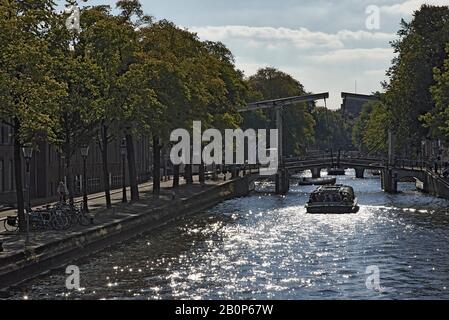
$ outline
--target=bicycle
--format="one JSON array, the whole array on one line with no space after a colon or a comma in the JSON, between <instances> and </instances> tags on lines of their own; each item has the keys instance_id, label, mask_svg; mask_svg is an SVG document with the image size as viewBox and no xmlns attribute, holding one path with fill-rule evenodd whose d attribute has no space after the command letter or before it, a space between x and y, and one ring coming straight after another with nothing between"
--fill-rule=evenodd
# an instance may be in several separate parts
<instances>
[{"instance_id":1,"label":"bicycle","mask_svg":"<svg viewBox=\"0 0 449 320\"><path fill-rule=\"evenodd\" d=\"M44 231L49 230L54 227L54 219L52 219L52 215L50 211L42 209L37 210L29 209L26 212L28 220L29 228L32 231Z\"/></svg>"},{"instance_id":2,"label":"bicycle","mask_svg":"<svg viewBox=\"0 0 449 320\"><path fill-rule=\"evenodd\" d=\"M84 226L88 226L91 222L91 218L84 212L83 207L84 209L83 203L78 207L74 204L67 204L63 202L61 203L57 203L54 207L54 209L58 215L60 215L63 219L67 219L64 224L63 229L67 230L74 225L77 224Z\"/></svg>"},{"instance_id":3,"label":"bicycle","mask_svg":"<svg viewBox=\"0 0 449 320\"><path fill-rule=\"evenodd\" d=\"M77 223L78 224L82 226L87 226L91 224L91 217L84 211L84 207L83 202L81 202L79 207L73 206L73 209L70 216L72 225Z\"/></svg>"},{"instance_id":4,"label":"bicycle","mask_svg":"<svg viewBox=\"0 0 449 320\"><path fill-rule=\"evenodd\" d=\"M26 214L29 220L28 222L30 230L36 231L37 230L45 230L49 228L50 222L50 218L45 216L48 213L41 211L35 211L27 210ZM19 221L18 216L8 216L4 221L4 227L6 231L11 232L15 232L19 230Z\"/></svg>"}]
</instances>

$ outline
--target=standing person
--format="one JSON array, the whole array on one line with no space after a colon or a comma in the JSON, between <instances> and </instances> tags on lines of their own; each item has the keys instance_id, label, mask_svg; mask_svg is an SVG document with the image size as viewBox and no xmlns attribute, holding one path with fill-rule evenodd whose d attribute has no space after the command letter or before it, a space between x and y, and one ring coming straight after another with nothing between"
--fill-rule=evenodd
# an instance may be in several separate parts
<instances>
[{"instance_id":1,"label":"standing person","mask_svg":"<svg viewBox=\"0 0 449 320\"><path fill-rule=\"evenodd\" d=\"M58 184L57 192L59 196L59 201L62 202L66 203L66 199L68 195L68 189L66 185L63 181L60 181L59 186Z\"/></svg>"}]
</instances>

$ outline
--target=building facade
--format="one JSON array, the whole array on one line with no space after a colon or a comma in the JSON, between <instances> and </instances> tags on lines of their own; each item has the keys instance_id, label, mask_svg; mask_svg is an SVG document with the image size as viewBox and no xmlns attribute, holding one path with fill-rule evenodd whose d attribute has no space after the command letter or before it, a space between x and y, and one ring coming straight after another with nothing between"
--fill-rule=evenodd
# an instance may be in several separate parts
<instances>
[{"instance_id":1,"label":"building facade","mask_svg":"<svg viewBox=\"0 0 449 320\"><path fill-rule=\"evenodd\" d=\"M15 192L14 169L13 143L12 134L12 128L3 124L0 121L0 207L6 198L7 199L15 198Z\"/></svg>"},{"instance_id":2,"label":"building facade","mask_svg":"<svg viewBox=\"0 0 449 320\"><path fill-rule=\"evenodd\" d=\"M67 181L68 172L64 165L64 160L53 145L45 142L39 144L38 151L33 152L33 156L30 162L30 199L49 199L56 198L57 194L56 190L60 181ZM16 201L14 173L14 164L12 131L9 126L0 124L0 206L15 205ZM104 190L102 159L99 144L93 141L89 147L86 175L88 193L100 192ZM148 181L151 177L152 157L150 139L146 137L134 139L137 177L139 182ZM112 189L121 187L123 183L122 160L120 149L121 139L110 142L108 153L109 162L108 167L110 173L109 180ZM80 151L77 151L71 160L72 189L76 197L83 193L83 160ZM25 195L27 191L24 172L22 179ZM128 183L128 168L126 162L126 183ZM25 164L22 169L25 170Z\"/></svg>"}]
</instances>

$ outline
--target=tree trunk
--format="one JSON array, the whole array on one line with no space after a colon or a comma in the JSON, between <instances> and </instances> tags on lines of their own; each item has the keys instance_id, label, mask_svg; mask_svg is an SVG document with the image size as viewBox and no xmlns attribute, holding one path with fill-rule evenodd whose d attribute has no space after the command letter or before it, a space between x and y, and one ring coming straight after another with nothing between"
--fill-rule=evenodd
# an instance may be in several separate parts
<instances>
[{"instance_id":1,"label":"tree trunk","mask_svg":"<svg viewBox=\"0 0 449 320\"><path fill-rule=\"evenodd\" d=\"M131 193L131 201L138 201L139 199L139 194L137 178L135 160L135 155L133 137L131 134L126 134L125 138L126 138L127 153L128 165L129 174L129 178Z\"/></svg>"},{"instance_id":2,"label":"tree trunk","mask_svg":"<svg viewBox=\"0 0 449 320\"><path fill-rule=\"evenodd\" d=\"M205 184L205 167L202 156L201 158L201 162L199 166L199 180L200 184ZM203 145L201 145L201 154L203 153L203 149L204 149Z\"/></svg>"},{"instance_id":3,"label":"tree trunk","mask_svg":"<svg viewBox=\"0 0 449 320\"><path fill-rule=\"evenodd\" d=\"M179 187L180 179L180 165L174 165L173 170L173 188L175 188Z\"/></svg>"},{"instance_id":4,"label":"tree trunk","mask_svg":"<svg viewBox=\"0 0 449 320\"><path fill-rule=\"evenodd\" d=\"M161 184L161 178L160 174L161 168L160 164L161 160L161 151L160 138L156 136L153 136L153 197L158 198L160 194Z\"/></svg>"},{"instance_id":5,"label":"tree trunk","mask_svg":"<svg viewBox=\"0 0 449 320\"><path fill-rule=\"evenodd\" d=\"M71 154L72 153L68 152L66 154L66 172L67 186L69 193L69 202L70 204L74 204L74 196L72 179L71 164Z\"/></svg>"},{"instance_id":6,"label":"tree trunk","mask_svg":"<svg viewBox=\"0 0 449 320\"><path fill-rule=\"evenodd\" d=\"M193 169L192 164L187 164L185 167L185 176L186 184L189 185L193 184Z\"/></svg>"},{"instance_id":7,"label":"tree trunk","mask_svg":"<svg viewBox=\"0 0 449 320\"><path fill-rule=\"evenodd\" d=\"M202 162L199 166L199 180L200 184L205 184L205 167L203 163Z\"/></svg>"},{"instance_id":8,"label":"tree trunk","mask_svg":"<svg viewBox=\"0 0 449 320\"><path fill-rule=\"evenodd\" d=\"M103 125L102 126L102 127L100 147L102 158L103 178L105 197L106 204L107 208L112 208L110 189L111 189L109 177L110 174L108 166L108 147L109 143L108 138L108 130L107 126Z\"/></svg>"},{"instance_id":9,"label":"tree trunk","mask_svg":"<svg viewBox=\"0 0 449 320\"><path fill-rule=\"evenodd\" d=\"M24 199L22 179L22 172L21 149L21 144L19 139L19 135L20 123L16 118L14 125L14 174L16 190L17 210L18 210L19 228L20 232L27 232L27 226L25 213L24 206Z\"/></svg>"}]
</instances>

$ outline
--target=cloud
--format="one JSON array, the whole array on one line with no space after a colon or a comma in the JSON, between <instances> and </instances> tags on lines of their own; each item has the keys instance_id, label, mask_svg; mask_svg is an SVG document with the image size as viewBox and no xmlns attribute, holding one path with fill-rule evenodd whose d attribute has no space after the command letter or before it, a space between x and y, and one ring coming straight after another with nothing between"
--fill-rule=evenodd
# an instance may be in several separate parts
<instances>
[{"instance_id":1,"label":"cloud","mask_svg":"<svg viewBox=\"0 0 449 320\"><path fill-rule=\"evenodd\" d=\"M303 84L308 92L322 92L329 91L331 95L327 105L332 108L340 108L341 101L340 92L345 91L354 91L354 84L356 80L359 92L368 93L382 89L380 83L385 80L385 72L395 54L388 42L396 38L396 34L383 32L372 32L363 30L351 31L345 29L331 33L310 30L306 28L266 27L229 25L215 26L191 27L189 30L197 33L202 40L220 41L229 47L236 57L236 65L248 76L256 73L258 69L269 66L274 67L291 74Z\"/></svg>"},{"instance_id":2,"label":"cloud","mask_svg":"<svg viewBox=\"0 0 449 320\"><path fill-rule=\"evenodd\" d=\"M206 26L204 27L190 27L190 31L197 33L200 38L216 41L243 39L249 41L253 47L259 47L264 43L268 43L272 46L275 42L283 45L290 44L299 49L341 49L345 47L345 42L352 41L365 41L369 42L376 41L381 41L385 43L394 39L395 35L391 33L374 32L370 32L362 30L356 31L342 30L334 34L322 32L311 31L306 28L293 29L281 27L280 28L268 27L232 26Z\"/></svg>"},{"instance_id":3,"label":"cloud","mask_svg":"<svg viewBox=\"0 0 449 320\"><path fill-rule=\"evenodd\" d=\"M321 63L325 62L330 63L353 62L357 60L360 61L368 61L372 62L376 60L385 61L390 61L394 57L394 53L393 49L389 48L375 48L363 49L358 48L354 49L345 49L337 50L326 53L316 56L311 57L310 59Z\"/></svg>"},{"instance_id":4,"label":"cloud","mask_svg":"<svg viewBox=\"0 0 449 320\"><path fill-rule=\"evenodd\" d=\"M193 27L189 30L198 34L200 38L210 39L217 41L233 38L247 39L252 41L256 40L264 42L271 42L276 41L294 44L296 48L304 49L316 47L333 48L342 48L344 45L337 37L323 32L313 32L305 28L292 29L281 27L280 28L266 27L234 26L208 26L204 27Z\"/></svg>"},{"instance_id":5,"label":"cloud","mask_svg":"<svg viewBox=\"0 0 449 320\"><path fill-rule=\"evenodd\" d=\"M249 76L254 74L260 69L264 68L268 66L273 66L268 64L256 62L242 58L236 57L236 64L239 69L245 72L245 75Z\"/></svg>"},{"instance_id":6,"label":"cloud","mask_svg":"<svg viewBox=\"0 0 449 320\"><path fill-rule=\"evenodd\" d=\"M388 6L380 6L381 11L388 14L397 15L411 15L415 11L419 9L423 4L435 5L440 6L448 6L448 0L429 0L425 1L419 0L409 0L402 3L392 5Z\"/></svg>"},{"instance_id":7,"label":"cloud","mask_svg":"<svg viewBox=\"0 0 449 320\"><path fill-rule=\"evenodd\" d=\"M365 75L370 76L385 76L386 74L386 70L384 69L375 69L373 70L366 70L364 73Z\"/></svg>"},{"instance_id":8,"label":"cloud","mask_svg":"<svg viewBox=\"0 0 449 320\"><path fill-rule=\"evenodd\" d=\"M336 37L342 41L351 40L355 40L359 41L366 40L379 40L387 42L394 39L396 35L392 33L376 32L371 32L362 30L356 31L343 30L337 32Z\"/></svg>"}]
</instances>

